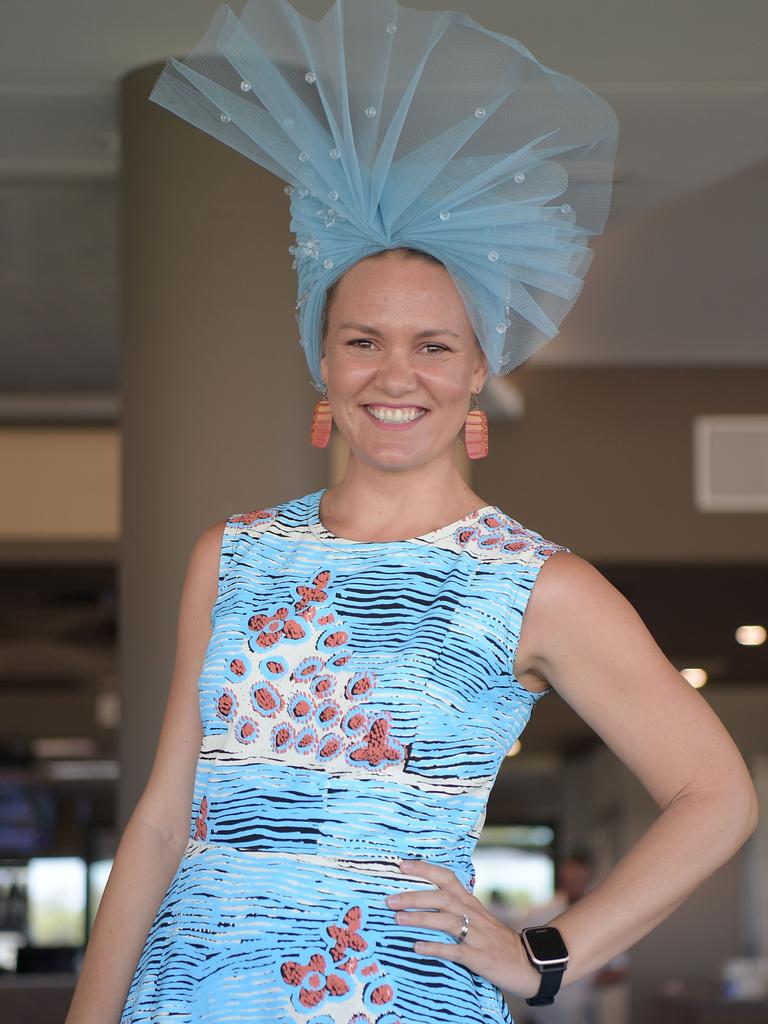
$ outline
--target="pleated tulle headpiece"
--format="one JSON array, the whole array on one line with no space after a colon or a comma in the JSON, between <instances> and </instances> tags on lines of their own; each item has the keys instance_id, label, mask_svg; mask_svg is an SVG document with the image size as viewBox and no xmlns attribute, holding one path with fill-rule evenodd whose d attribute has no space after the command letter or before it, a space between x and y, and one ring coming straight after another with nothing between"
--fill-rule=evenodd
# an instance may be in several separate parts
<instances>
[{"instance_id":1,"label":"pleated tulle headpiece","mask_svg":"<svg viewBox=\"0 0 768 1024\"><path fill-rule=\"evenodd\" d=\"M319 22L301 16L287 0L248 0L238 17L225 4L218 8L203 38L183 62L170 57L148 97L285 180L290 202L293 266L298 275L297 317L300 337L316 386L320 389L321 324L327 289L350 267L370 254L401 247L425 251L442 262L457 287L493 374L507 373L554 336L579 294L593 254L587 240L603 230L609 211L618 123L611 105L579 82L542 65L519 41L486 29L462 12L407 9L395 0L336 0Z\"/></svg>"}]
</instances>

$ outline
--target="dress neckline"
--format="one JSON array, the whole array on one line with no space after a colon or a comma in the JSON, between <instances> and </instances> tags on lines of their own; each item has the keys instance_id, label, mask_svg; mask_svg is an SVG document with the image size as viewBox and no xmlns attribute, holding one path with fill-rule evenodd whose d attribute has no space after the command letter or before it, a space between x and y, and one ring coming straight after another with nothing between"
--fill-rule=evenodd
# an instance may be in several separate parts
<instances>
[{"instance_id":1,"label":"dress neckline","mask_svg":"<svg viewBox=\"0 0 768 1024\"><path fill-rule=\"evenodd\" d=\"M463 526L471 526L482 516L493 513L500 514L498 506L488 504L473 510L456 520L420 535L392 541L360 540L343 537L332 532L321 521L319 511L322 498L328 488L322 488L309 494L308 526L312 534L322 541L330 541L359 546L389 546L408 543L433 541L448 535Z\"/></svg>"}]
</instances>

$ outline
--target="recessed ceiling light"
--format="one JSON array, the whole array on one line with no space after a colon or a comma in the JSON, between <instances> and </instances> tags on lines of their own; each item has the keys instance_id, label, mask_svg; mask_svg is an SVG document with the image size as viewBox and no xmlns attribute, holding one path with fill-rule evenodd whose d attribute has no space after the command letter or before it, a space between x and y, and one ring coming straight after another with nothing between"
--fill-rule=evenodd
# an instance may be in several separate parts
<instances>
[{"instance_id":1,"label":"recessed ceiling light","mask_svg":"<svg viewBox=\"0 0 768 1024\"><path fill-rule=\"evenodd\" d=\"M735 638L739 644L747 646L758 646L766 643L767 632L765 627L761 625L742 625L735 630Z\"/></svg>"},{"instance_id":2,"label":"recessed ceiling light","mask_svg":"<svg viewBox=\"0 0 768 1024\"><path fill-rule=\"evenodd\" d=\"M696 688L700 688L707 682L708 678L707 672L702 668L694 667L680 669L681 674L689 684Z\"/></svg>"}]
</instances>

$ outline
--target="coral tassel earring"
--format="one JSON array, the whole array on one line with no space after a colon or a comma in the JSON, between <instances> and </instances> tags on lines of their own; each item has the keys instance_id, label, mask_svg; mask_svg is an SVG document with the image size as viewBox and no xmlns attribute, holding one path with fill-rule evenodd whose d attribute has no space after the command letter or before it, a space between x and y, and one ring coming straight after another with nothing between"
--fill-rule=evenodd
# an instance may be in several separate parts
<instances>
[{"instance_id":1,"label":"coral tassel earring","mask_svg":"<svg viewBox=\"0 0 768 1024\"><path fill-rule=\"evenodd\" d=\"M332 417L330 404L326 398L326 392L317 402L314 408L310 432L311 445L320 448L326 448L330 439L332 427Z\"/></svg>"},{"instance_id":2,"label":"coral tassel earring","mask_svg":"<svg viewBox=\"0 0 768 1024\"><path fill-rule=\"evenodd\" d=\"M489 448L488 439L488 428L487 417L484 411L477 407L477 394L472 394L475 406L467 415L464 428L464 441L467 454L470 459L482 458L488 455Z\"/></svg>"}]
</instances>

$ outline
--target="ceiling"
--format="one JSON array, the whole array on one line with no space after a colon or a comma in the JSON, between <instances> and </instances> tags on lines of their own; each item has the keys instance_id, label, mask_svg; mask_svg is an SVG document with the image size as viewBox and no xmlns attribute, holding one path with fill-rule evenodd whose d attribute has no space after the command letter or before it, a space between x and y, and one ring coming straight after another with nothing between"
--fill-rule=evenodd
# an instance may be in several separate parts
<instances>
[{"instance_id":1,"label":"ceiling","mask_svg":"<svg viewBox=\"0 0 768 1024\"><path fill-rule=\"evenodd\" d=\"M4 241L0 257L0 392L118 390L118 236L120 137L116 99L120 77L137 67L187 53L202 35L217 4L210 0L66 0L4 0L0 55L0 226ZM741 232L754 230L746 245L748 266L755 264L749 248L764 235L759 207L768 173L768 62L765 55L768 15L766 0L741 0L730 6L716 0L518 0L463 0L459 6L439 0L412 0L410 6L426 9L460 8L485 26L520 39L545 64L577 77L611 102L621 121L616 184L607 235L634 221L706 195L707 206L739 201L752 213ZM684 351L687 361L768 361L763 336L747 330L735 350L733 338L719 329L706 335L706 322L696 328L697 343ZM635 343L606 351L584 349L583 360L595 364L657 360L663 349ZM294 0L302 14L319 18L330 6L328 0ZM568 360L567 344L544 348L541 362ZM746 171L756 197L739 185ZM691 207L689 216L702 220L702 208Z\"/></svg>"}]
</instances>

